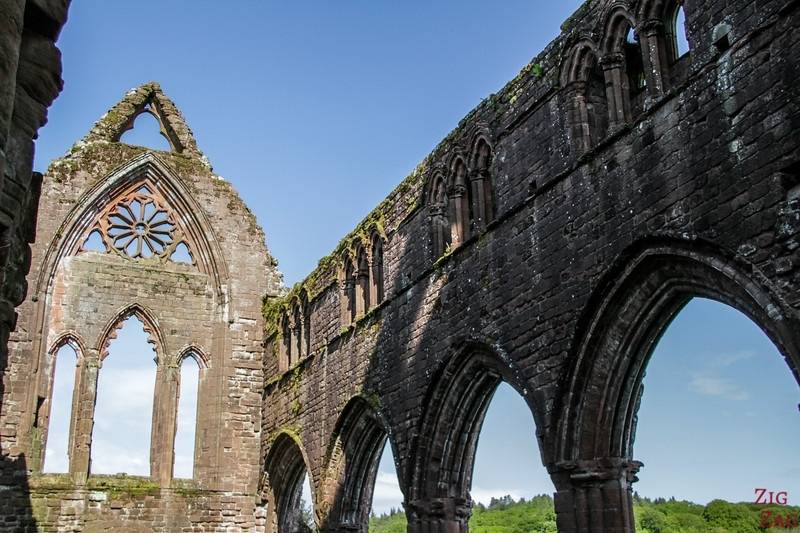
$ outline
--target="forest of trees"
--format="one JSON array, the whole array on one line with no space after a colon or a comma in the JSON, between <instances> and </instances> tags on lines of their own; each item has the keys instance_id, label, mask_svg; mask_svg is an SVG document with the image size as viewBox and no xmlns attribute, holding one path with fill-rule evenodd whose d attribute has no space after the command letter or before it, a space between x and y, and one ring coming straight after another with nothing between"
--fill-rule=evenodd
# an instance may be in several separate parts
<instances>
[{"instance_id":1,"label":"forest of trees","mask_svg":"<svg viewBox=\"0 0 800 533\"><path fill-rule=\"evenodd\" d=\"M684 501L660 498L653 500L634 494L634 512L638 533L736 533L789 532L800 533L798 518L800 507L759 505L747 503L731 503L717 499L704 506ZM529 500L521 499L517 502L510 496L490 500L488 507L478 504L474 510L469 524L471 533L557 533L553 501L550 496L542 495ZM372 517L369 529L371 533L406 533L406 519L402 510L393 510L387 514Z\"/></svg>"}]
</instances>

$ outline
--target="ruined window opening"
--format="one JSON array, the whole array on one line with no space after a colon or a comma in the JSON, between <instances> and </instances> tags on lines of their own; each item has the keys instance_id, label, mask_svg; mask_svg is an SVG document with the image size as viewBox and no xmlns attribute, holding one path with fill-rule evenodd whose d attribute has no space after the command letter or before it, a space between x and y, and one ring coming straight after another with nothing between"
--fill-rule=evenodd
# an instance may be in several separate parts
<instances>
[{"instance_id":1,"label":"ruined window opening","mask_svg":"<svg viewBox=\"0 0 800 533\"><path fill-rule=\"evenodd\" d=\"M142 187L135 193L127 195L114 205L102 222L106 228L107 238L113 248L119 253L135 259L162 256L166 253L173 242L177 227L169 212L158 201L146 187Z\"/></svg>"},{"instance_id":2,"label":"ruined window opening","mask_svg":"<svg viewBox=\"0 0 800 533\"><path fill-rule=\"evenodd\" d=\"M687 36L685 12L683 4L679 4L675 12L674 21L671 25L673 29L674 39L674 46L676 51L675 60L679 59L690 52L690 47Z\"/></svg>"},{"instance_id":3,"label":"ruined window opening","mask_svg":"<svg viewBox=\"0 0 800 533\"><path fill-rule=\"evenodd\" d=\"M105 243L99 230L93 230L86 239L82 247L82 251L90 251L102 253L107 253L108 249Z\"/></svg>"},{"instance_id":4,"label":"ruined window opening","mask_svg":"<svg viewBox=\"0 0 800 533\"><path fill-rule=\"evenodd\" d=\"M474 218L472 196L472 189L467 182L467 168L462 158L458 158L453 167L453 185L450 193L450 197L452 208L451 231L451 246L456 248L469 239Z\"/></svg>"},{"instance_id":5,"label":"ruined window opening","mask_svg":"<svg viewBox=\"0 0 800 533\"><path fill-rule=\"evenodd\" d=\"M194 264L194 260L188 247L185 242L179 242L175 247L170 257L170 260L177 263Z\"/></svg>"},{"instance_id":6,"label":"ruined window opening","mask_svg":"<svg viewBox=\"0 0 800 533\"><path fill-rule=\"evenodd\" d=\"M298 531L313 532L317 530L315 520L314 502L312 489L308 473L306 472L303 480L300 499L296 511L298 515L297 517Z\"/></svg>"},{"instance_id":7,"label":"ruined window opening","mask_svg":"<svg viewBox=\"0 0 800 533\"><path fill-rule=\"evenodd\" d=\"M305 356L309 356L311 353L311 318L310 314L311 312L306 292L303 289L300 296L300 302L302 318L302 337L301 335L302 350Z\"/></svg>"},{"instance_id":8,"label":"ruined window opening","mask_svg":"<svg viewBox=\"0 0 800 533\"><path fill-rule=\"evenodd\" d=\"M110 474L123 473L150 476L150 454L154 391L156 374L155 354L144 325L134 314L120 324L120 328L112 334L107 356L103 360L99 369L91 449L91 474Z\"/></svg>"},{"instance_id":9,"label":"ruined window opening","mask_svg":"<svg viewBox=\"0 0 800 533\"><path fill-rule=\"evenodd\" d=\"M287 371L291 366L292 355L291 328L290 329L288 314L284 312L281 319L281 334L280 345L279 368L280 371Z\"/></svg>"},{"instance_id":10,"label":"ruined window opening","mask_svg":"<svg viewBox=\"0 0 800 533\"><path fill-rule=\"evenodd\" d=\"M293 365L305 356L303 339L304 335L303 330L303 325L304 321L300 306L297 302L295 302L292 317L292 347L291 351L292 355L292 359L289 366Z\"/></svg>"},{"instance_id":11,"label":"ruined window opening","mask_svg":"<svg viewBox=\"0 0 800 533\"><path fill-rule=\"evenodd\" d=\"M393 514L403 513L403 494L400 488L394 457L390 442L387 438L380 455L372 496L370 515L378 516L395 515Z\"/></svg>"},{"instance_id":12,"label":"ruined window opening","mask_svg":"<svg viewBox=\"0 0 800 533\"><path fill-rule=\"evenodd\" d=\"M370 307L370 270L366 252L363 246L359 246L356 255L356 263L357 267L356 276L356 317L364 316Z\"/></svg>"},{"instance_id":13,"label":"ruined window opening","mask_svg":"<svg viewBox=\"0 0 800 533\"><path fill-rule=\"evenodd\" d=\"M443 175L438 174L433 178L429 199L429 204L428 208L431 227L431 233L433 258L436 259L440 257L450 249L451 243L451 231L449 219L448 194L446 181Z\"/></svg>"},{"instance_id":14,"label":"ruined window opening","mask_svg":"<svg viewBox=\"0 0 800 533\"><path fill-rule=\"evenodd\" d=\"M609 128L609 112L607 95L605 85L605 78L601 66L593 54L589 61L588 71L586 73L586 85L585 102L588 134L589 138L586 144L587 148L595 145L607 136Z\"/></svg>"},{"instance_id":15,"label":"ruined window opening","mask_svg":"<svg viewBox=\"0 0 800 533\"><path fill-rule=\"evenodd\" d=\"M644 95L646 88L646 78L644 68L643 52L638 35L633 27L629 27L623 47L625 58L625 67L627 78L631 112L634 116L640 113L643 109L644 100Z\"/></svg>"},{"instance_id":16,"label":"ruined window opening","mask_svg":"<svg viewBox=\"0 0 800 533\"><path fill-rule=\"evenodd\" d=\"M37 425L42 422L38 417L44 417L47 421L47 433L43 469L44 473L69 473L70 438L73 398L76 375L77 354L74 348L68 344L64 344L55 353L52 361L49 409L49 415L46 411L48 406L46 401L41 404L37 418Z\"/></svg>"},{"instance_id":17,"label":"ruined window opening","mask_svg":"<svg viewBox=\"0 0 800 533\"><path fill-rule=\"evenodd\" d=\"M668 492L679 500L700 501L710 493L721 500L739 501L739 480L759 480L766 487L790 472L788 465L797 465L796 445L800 437L800 427L786 423L797 419L798 385L783 356L758 324L733 307L706 298L692 298L672 320L644 364L646 373L639 388L632 438L633 457L645 463L633 488L642 496L653 497L664 495L665 481L680 486L682 493ZM720 474L728 464L737 464L735 472L720 493ZM758 461L742 461L741 457L758 457ZM776 428L792 428L791 432L775 432ZM748 496L753 497L753 489L748 486ZM686 461L687 454L691 454L692 460Z\"/></svg>"},{"instance_id":18,"label":"ruined window opening","mask_svg":"<svg viewBox=\"0 0 800 533\"><path fill-rule=\"evenodd\" d=\"M501 381L492 394L491 399L482 420L470 478L471 482L470 492L473 498L473 508L480 507L486 508L494 501L496 506L512 502L503 499L508 495L508 487L514 487L516 493L511 495L515 500L539 498L549 499L548 506L552 506L551 496L556 491L550 477L541 463L534 421L530 408L521 395L509 384ZM544 525L544 530L556 531L554 511ZM489 450L507 450L502 458L492 455ZM470 529L476 526L475 519L470 519Z\"/></svg>"},{"instance_id":19,"label":"ruined window opening","mask_svg":"<svg viewBox=\"0 0 800 533\"><path fill-rule=\"evenodd\" d=\"M132 127L123 133L120 137L120 142L127 144L148 148L159 151L171 151L172 149L169 140L162 131L161 124L154 114L153 110L147 107L135 118Z\"/></svg>"},{"instance_id":20,"label":"ruined window opening","mask_svg":"<svg viewBox=\"0 0 800 533\"><path fill-rule=\"evenodd\" d=\"M194 458L195 454L198 398L199 385L201 369L199 356L192 351L181 359L178 393L178 406L176 422L176 432L174 444L174 477L179 478L192 479L194 475Z\"/></svg>"},{"instance_id":21,"label":"ruined window opening","mask_svg":"<svg viewBox=\"0 0 800 533\"><path fill-rule=\"evenodd\" d=\"M492 161L492 150L488 143L484 138L480 138L475 146L473 157L474 167L474 175L472 179L472 184L473 207L472 212L474 219L472 224L474 231L483 231L486 227L494 218L493 182L491 178L490 169Z\"/></svg>"},{"instance_id":22,"label":"ruined window opening","mask_svg":"<svg viewBox=\"0 0 800 533\"><path fill-rule=\"evenodd\" d=\"M384 267L383 244L383 239L376 233L372 238L371 258L372 260L370 281L371 279L370 300L374 306L380 305L384 298Z\"/></svg>"},{"instance_id":23,"label":"ruined window opening","mask_svg":"<svg viewBox=\"0 0 800 533\"><path fill-rule=\"evenodd\" d=\"M344 262L342 269L340 293L341 303L341 322L344 327L349 326L355 321L356 315L356 290L355 267L349 255L345 255Z\"/></svg>"}]
</instances>

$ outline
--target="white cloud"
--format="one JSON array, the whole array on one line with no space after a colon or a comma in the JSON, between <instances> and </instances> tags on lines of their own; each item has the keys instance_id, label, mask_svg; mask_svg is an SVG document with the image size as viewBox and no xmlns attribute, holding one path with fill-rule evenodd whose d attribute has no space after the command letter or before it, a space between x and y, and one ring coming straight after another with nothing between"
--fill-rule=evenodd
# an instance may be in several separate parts
<instances>
[{"instance_id":1,"label":"white cloud","mask_svg":"<svg viewBox=\"0 0 800 533\"><path fill-rule=\"evenodd\" d=\"M695 375L689 384L689 388L693 391L701 395L718 397L730 400L745 400L749 398L748 392L743 388L729 379L720 377Z\"/></svg>"},{"instance_id":2,"label":"white cloud","mask_svg":"<svg viewBox=\"0 0 800 533\"><path fill-rule=\"evenodd\" d=\"M388 513L392 508L397 509L402 509L403 495L395 474L386 472L379 471L376 479L372 507L374 513L378 515Z\"/></svg>"},{"instance_id":3,"label":"white cloud","mask_svg":"<svg viewBox=\"0 0 800 533\"><path fill-rule=\"evenodd\" d=\"M718 368L726 368L738 362L750 359L756 356L756 353L752 351L740 351L742 352L725 353L714 356L709 365Z\"/></svg>"},{"instance_id":4,"label":"white cloud","mask_svg":"<svg viewBox=\"0 0 800 533\"><path fill-rule=\"evenodd\" d=\"M500 498L509 494L514 500L518 500L521 496L520 491L514 489L486 488L474 486L470 492L473 502L483 504L488 506L492 498Z\"/></svg>"}]
</instances>

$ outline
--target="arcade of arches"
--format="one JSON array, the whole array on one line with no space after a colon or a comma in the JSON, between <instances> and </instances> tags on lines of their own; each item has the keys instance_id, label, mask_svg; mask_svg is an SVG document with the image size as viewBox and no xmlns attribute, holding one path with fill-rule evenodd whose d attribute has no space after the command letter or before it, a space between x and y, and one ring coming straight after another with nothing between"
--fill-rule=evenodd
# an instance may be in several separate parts
<instances>
[{"instance_id":1,"label":"arcade of arches","mask_svg":"<svg viewBox=\"0 0 800 533\"><path fill-rule=\"evenodd\" d=\"M316 525L321 531L366 531L379 458L387 442L392 451L411 533L466 532L472 507L472 465L486 407L500 382L510 384L532 411L540 461L552 479L559 532L633 532L632 491L641 467L633 446L644 371L653 348L673 316L694 296L733 306L756 323L776 346L796 381L800 379L800 86L800 4L793 0L762 0L756 14L748 0L589 0L562 26L562 34L501 90L486 99L303 281L287 291L259 226L233 188L214 174L178 109L155 82L131 91L63 158L51 164L38 191L34 182L12 188L31 169L20 163L28 154L6 149L4 195L25 191L13 218L2 211L3 334L11 334L0 364L1 529L56 531L297 531L302 480L308 474ZM97 473L91 453L100 391L119 326L135 317L145 330L153 378L147 463L138 476ZM65 18L30 0L25 22L36 26L19 36L51 47ZM69 417L63 468L49 468L47 433L57 412ZM135 122L154 119L166 145L156 150L124 143ZM192 444L185 445L177 419L187 397L198 397ZM12 133L29 145L42 117L17 117ZM65 380L73 384L70 409L52 406ZM19 86L25 88L30 44L21 47ZM197 365L189 385L184 365Z\"/></svg>"}]
</instances>

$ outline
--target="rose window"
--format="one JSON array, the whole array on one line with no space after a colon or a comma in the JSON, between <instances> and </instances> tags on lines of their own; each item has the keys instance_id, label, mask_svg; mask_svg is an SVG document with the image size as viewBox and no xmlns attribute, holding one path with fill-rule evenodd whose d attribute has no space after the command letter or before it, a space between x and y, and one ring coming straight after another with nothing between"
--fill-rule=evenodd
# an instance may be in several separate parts
<instances>
[{"instance_id":1,"label":"rose window","mask_svg":"<svg viewBox=\"0 0 800 533\"><path fill-rule=\"evenodd\" d=\"M156 202L147 188L143 187L134 194L124 198L108 212L106 221L108 242L115 250L133 258L161 256L169 249L174 240L174 235L176 227L168 212Z\"/></svg>"}]
</instances>

